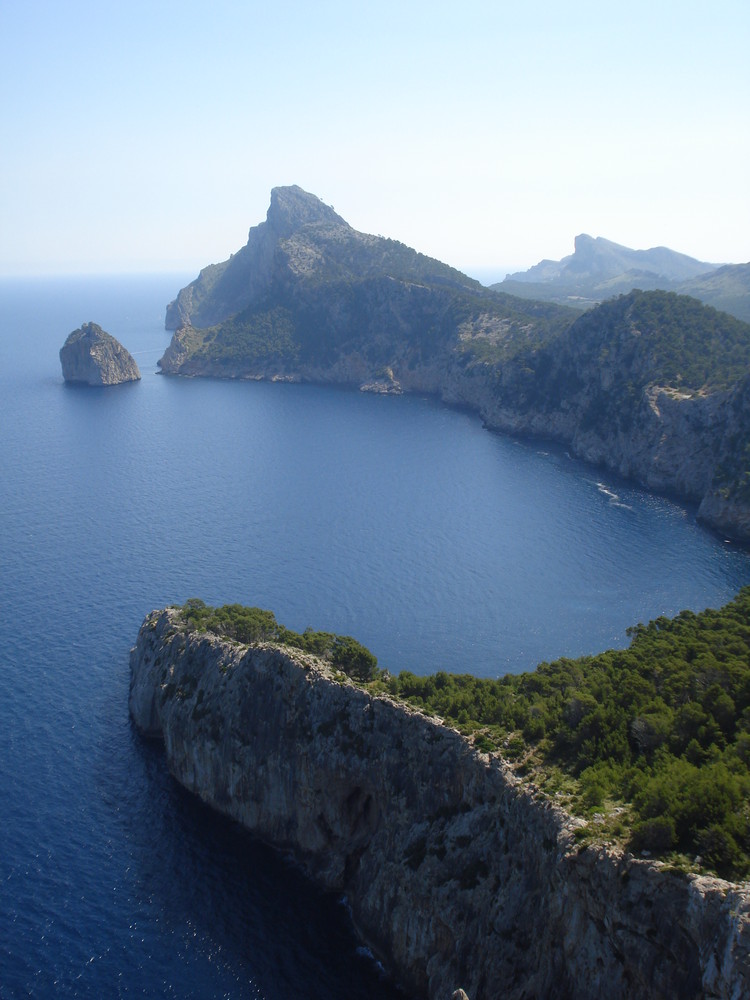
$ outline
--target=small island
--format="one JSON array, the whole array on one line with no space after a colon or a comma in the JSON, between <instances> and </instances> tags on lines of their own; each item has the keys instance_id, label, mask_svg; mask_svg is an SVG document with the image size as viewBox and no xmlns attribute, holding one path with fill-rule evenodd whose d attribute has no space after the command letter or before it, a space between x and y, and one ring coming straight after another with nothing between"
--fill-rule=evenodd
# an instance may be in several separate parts
<instances>
[{"instance_id":1,"label":"small island","mask_svg":"<svg viewBox=\"0 0 750 1000\"><path fill-rule=\"evenodd\" d=\"M86 384L92 386L108 386L141 379L141 375L137 363L120 342L95 323L90 322L84 324L68 336L60 352L63 377L66 382Z\"/></svg>"}]
</instances>

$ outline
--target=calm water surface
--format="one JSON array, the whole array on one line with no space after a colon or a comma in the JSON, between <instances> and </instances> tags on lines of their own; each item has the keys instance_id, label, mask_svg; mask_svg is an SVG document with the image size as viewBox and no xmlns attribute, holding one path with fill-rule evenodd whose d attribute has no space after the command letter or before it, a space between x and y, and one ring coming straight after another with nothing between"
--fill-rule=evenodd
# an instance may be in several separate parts
<instances>
[{"instance_id":1,"label":"calm water surface","mask_svg":"<svg viewBox=\"0 0 750 1000\"><path fill-rule=\"evenodd\" d=\"M626 626L687 607L717 606L750 581L749 556L698 527L691 511L641 492L570 459L563 451L515 442L484 432L477 418L417 397L385 398L330 388L169 379L154 374L169 337L163 330L164 306L189 276L0 283L0 650L0 803L4 826L0 868L0 996L258 997L266 1000L394 997L393 989L355 945L342 904L312 891L294 868L203 808L168 779L160 749L136 737L127 718L128 651L148 610L197 595L212 603L237 601L271 608L285 625L351 633L373 650L384 667L421 673L442 669L497 676L561 655L572 656L626 644ZM57 353L68 332L91 319L122 340L141 366L142 382L103 390L63 385Z\"/></svg>"}]
</instances>

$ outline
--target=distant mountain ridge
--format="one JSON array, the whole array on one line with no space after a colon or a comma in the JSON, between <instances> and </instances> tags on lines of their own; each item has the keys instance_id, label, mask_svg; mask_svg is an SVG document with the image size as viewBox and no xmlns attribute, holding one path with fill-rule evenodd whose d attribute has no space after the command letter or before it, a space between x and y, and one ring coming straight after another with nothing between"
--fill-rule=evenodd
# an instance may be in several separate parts
<instances>
[{"instance_id":1,"label":"distant mountain ridge","mask_svg":"<svg viewBox=\"0 0 750 1000\"><path fill-rule=\"evenodd\" d=\"M746 322L750 322L750 263L725 265L682 284L676 290L681 293L691 295L707 304L724 311Z\"/></svg>"},{"instance_id":2,"label":"distant mountain ridge","mask_svg":"<svg viewBox=\"0 0 750 1000\"><path fill-rule=\"evenodd\" d=\"M544 260L525 271L508 275L504 281L491 285L493 289L518 296L570 305L579 309L588 308L618 294L625 294L634 289L675 291L693 296L710 305L728 312L745 321L750 321L750 264L718 265L701 261L665 247L657 247L646 250L634 250L603 238L581 234L575 238L574 253L558 261Z\"/></svg>"},{"instance_id":3,"label":"distant mountain ridge","mask_svg":"<svg viewBox=\"0 0 750 1000\"><path fill-rule=\"evenodd\" d=\"M176 331L159 365L166 374L347 384L378 392L420 391L478 411L488 428L561 440L578 455L660 492L673 493L699 504L702 518L727 534L750 541L750 325L676 292L633 290L584 312L488 289L451 267L392 240L357 232L314 196L294 187L273 189L266 221L250 230L247 246L222 263L208 267L169 304L166 323ZM576 266L589 259L579 272L589 275L597 268L600 282L626 259L614 244L583 240ZM703 265L661 249L656 255L662 269L682 274ZM528 289L541 283L517 282Z\"/></svg>"},{"instance_id":4,"label":"distant mountain ridge","mask_svg":"<svg viewBox=\"0 0 750 1000\"><path fill-rule=\"evenodd\" d=\"M545 260L527 270L509 276L509 280L529 282L562 282L584 280L590 277L607 280L629 272L651 275L673 281L687 280L714 269L716 265L703 262L661 246L646 250L634 250L600 237L593 238L586 234L579 234L574 241L574 253L558 261Z\"/></svg>"}]
</instances>

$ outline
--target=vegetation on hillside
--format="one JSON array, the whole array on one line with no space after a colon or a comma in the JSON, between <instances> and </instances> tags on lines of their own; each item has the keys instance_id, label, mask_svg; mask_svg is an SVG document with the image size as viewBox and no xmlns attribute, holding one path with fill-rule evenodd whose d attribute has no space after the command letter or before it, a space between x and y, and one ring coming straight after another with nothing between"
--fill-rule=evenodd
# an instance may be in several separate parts
<instances>
[{"instance_id":1,"label":"vegetation on hillside","mask_svg":"<svg viewBox=\"0 0 750 1000\"><path fill-rule=\"evenodd\" d=\"M603 304L579 317L564 334L538 349L523 350L517 355L513 377L504 381L504 402L522 412L574 414L579 429L592 432L605 442L629 435L634 425L642 425L646 390L652 386L667 387L684 396L739 390L750 369L750 325L702 304L696 300L670 292L633 292ZM714 429L717 460L722 443L720 425Z\"/></svg>"},{"instance_id":2,"label":"vegetation on hillside","mask_svg":"<svg viewBox=\"0 0 750 1000\"><path fill-rule=\"evenodd\" d=\"M669 292L637 290L603 304L577 318L564 335L541 350L521 354L521 360L535 376L527 387L530 405L544 409L556 409L583 393L595 411L590 415L592 426L621 422L633 413L647 385L668 386L687 393L727 389L740 383L750 368L750 325L692 299Z\"/></svg>"},{"instance_id":3,"label":"vegetation on hillside","mask_svg":"<svg viewBox=\"0 0 750 1000\"><path fill-rule=\"evenodd\" d=\"M302 633L295 632L278 623L273 612L255 607L248 607L237 604L227 605L216 608L207 606L202 600L194 598L187 601L180 610L187 627L193 631L204 631L245 644L268 642L289 646L331 661L333 666L355 680L367 683L379 675L376 657L352 637L307 629Z\"/></svg>"},{"instance_id":4,"label":"vegetation on hillside","mask_svg":"<svg viewBox=\"0 0 750 1000\"><path fill-rule=\"evenodd\" d=\"M292 292L283 286L270 288L268 294L225 322L203 330L191 330L190 364L235 375L292 372L302 364L323 368L356 354L370 366L414 367L441 356L447 360L456 348L463 362L498 363L523 348L538 347L566 329L574 314L556 305L522 302L509 296L491 295L478 287L461 287L437 273L417 283L399 274L326 275L317 270L310 278L299 279ZM471 324L479 317L502 335L459 339L461 324Z\"/></svg>"},{"instance_id":5,"label":"vegetation on hillside","mask_svg":"<svg viewBox=\"0 0 750 1000\"><path fill-rule=\"evenodd\" d=\"M608 302L585 314L577 320L570 334L571 339L586 340L593 334L601 341L603 349L610 349L626 340L632 341L634 374L643 376L643 381L690 390L727 388L746 375L750 361L750 325L687 296L665 291L644 292L636 290Z\"/></svg>"},{"instance_id":6,"label":"vegetation on hillside","mask_svg":"<svg viewBox=\"0 0 750 1000\"><path fill-rule=\"evenodd\" d=\"M726 265L683 284L676 291L693 296L717 309L724 311L746 322L750 322L750 263Z\"/></svg>"},{"instance_id":7,"label":"vegetation on hillside","mask_svg":"<svg viewBox=\"0 0 750 1000\"><path fill-rule=\"evenodd\" d=\"M427 677L404 672L394 677L378 669L376 658L353 638L309 630L298 634L277 623L272 612L234 605L213 609L194 599L181 608L187 626L246 642L280 642L332 660L334 666L374 690L408 702L473 736L480 749L497 750L574 812L588 816L597 834L622 839L632 850L681 858L684 865L696 863L729 878L750 876L750 588L746 588L724 608L697 613L682 611L674 620L663 617L631 629L630 648L541 664L535 671L494 680L441 672Z\"/></svg>"},{"instance_id":8,"label":"vegetation on hillside","mask_svg":"<svg viewBox=\"0 0 750 1000\"><path fill-rule=\"evenodd\" d=\"M205 364L225 370L229 374L240 374L274 368L283 371L294 366L299 360L299 345L295 342L293 319L288 309L280 306L265 309L246 311L221 324L202 331L195 331L196 345L191 354L191 361L200 365Z\"/></svg>"},{"instance_id":9,"label":"vegetation on hillside","mask_svg":"<svg viewBox=\"0 0 750 1000\"><path fill-rule=\"evenodd\" d=\"M729 878L750 875L750 588L746 588L721 610L683 611L674 619L661 618L630 630L633 639L628 649L541 664L534 672L492 680L440 673L426 678L404 672L388 682L391 693L480 736L481 744L524 762L526 768L542 765L541 779L565 787L560 775L574 779L571 803L586 812L627 806L623 813L615 813L613 834L625 836L633 850L663 854L678 851Z\"/></svg>"},{"instance_id":10,"label":"vegetation on hillside","mask_svg":"<svg viewBox=\"0 0 750 1000\"><path fill-rule=\"evenodd\" d=\"M286 260L291 270L299 269L295 275L297 279L317 285L342 282L355 283L386 276L397 281L480 291L484 291L481 283L449 265L420 253L397 240L361 233L345 225L324 225L305 226L279 243L280 256ZM303 266L308 262L313 262L311 266Z\"/></svg>"}]
</instances>

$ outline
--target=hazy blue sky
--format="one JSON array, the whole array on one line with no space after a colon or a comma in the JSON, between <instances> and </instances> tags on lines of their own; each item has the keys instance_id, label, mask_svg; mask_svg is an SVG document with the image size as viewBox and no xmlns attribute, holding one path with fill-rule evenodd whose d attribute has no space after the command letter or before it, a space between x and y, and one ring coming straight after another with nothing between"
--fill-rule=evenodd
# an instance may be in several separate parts
<instances>
[{"instance_id":1,"label":"hazy blue sky","mask_svg":"<svg viewBox=\"0 0 750 1000\"><path fill-rule=\"evenodd\" d=\"M226 257L246 242L248 228L264 220L272 186L295 183L321 197L358 230L388 235L482 278L570 253L575 234L587 231L639 249L662 244L708 261L750 260L750 16L748 0L633 0L626 4L577 0L428 2L403 0L290 2L41 0L0 0L0 274L105 271L193 270Z\"/></svg>"}]
</instances>

